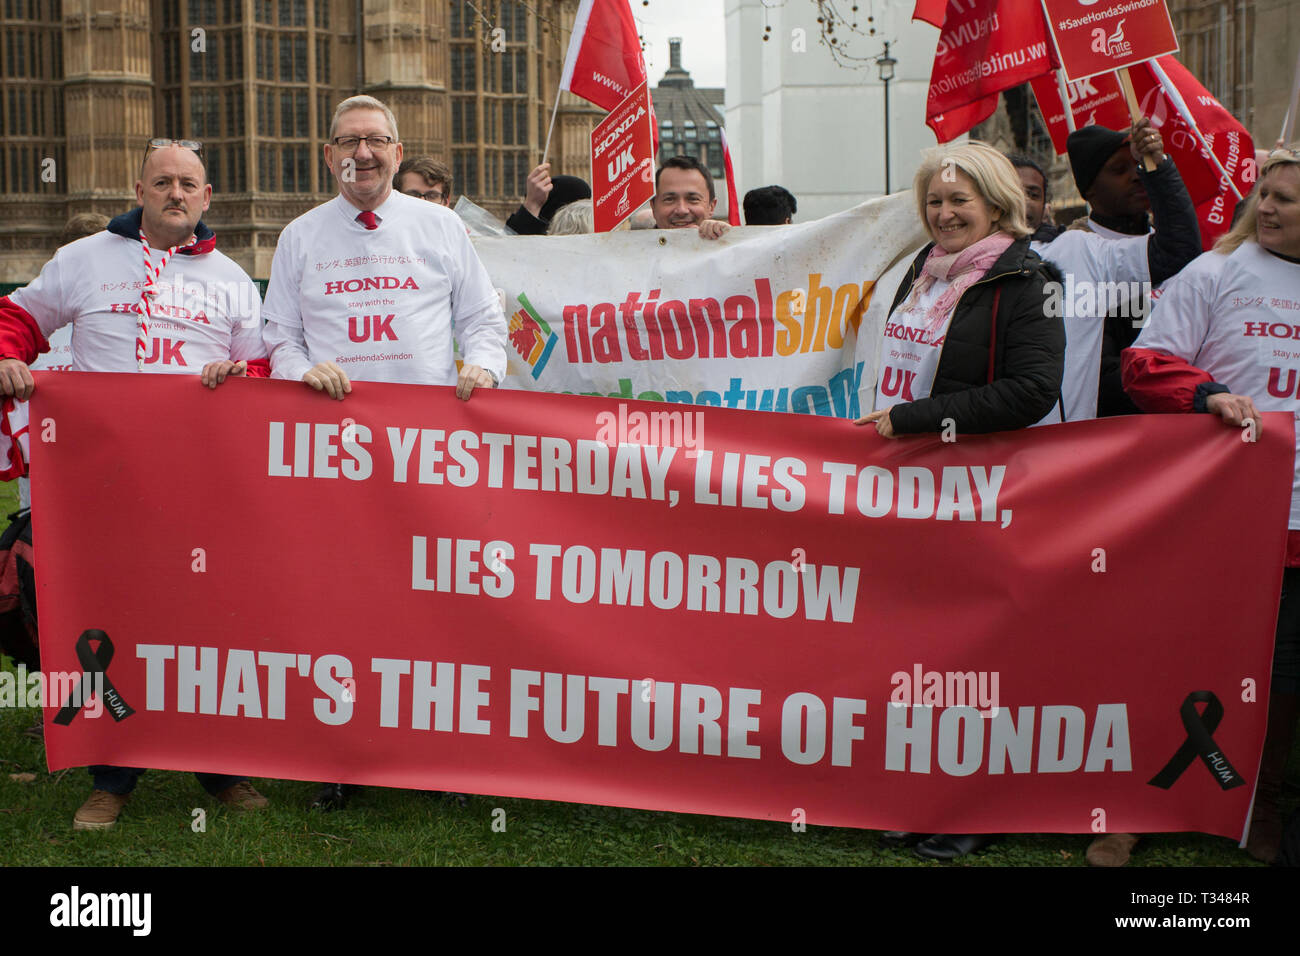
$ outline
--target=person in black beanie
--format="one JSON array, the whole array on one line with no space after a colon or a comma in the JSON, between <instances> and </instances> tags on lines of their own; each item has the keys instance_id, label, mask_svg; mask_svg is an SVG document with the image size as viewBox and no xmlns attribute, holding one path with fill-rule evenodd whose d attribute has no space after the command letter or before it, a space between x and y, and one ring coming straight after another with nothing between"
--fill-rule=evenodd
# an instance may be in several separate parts
<instances>
[{"instance_id":1,"label":"person in black beanie","mask_svg":"<svg viewBox=\"0 0 1300 956\"><path fill-rule=\"evenodd\" d=\"M1049 421L1075 421L1138 412L1123 392L1119 370L1119 352L1134 340L1147 308L1145 289L1157 287L1202 252L1196 211L1173 161L1165 155L1160 133L1143 117L1127 132L1092 125L1072 132L1066 142L1076 186L1091 206L1091 215L1047 243L1035 242L1032 248L1066 277L1063 291L1072 301L1060 303L1066 328L1065 374L1061 409L1049 416ZM1148 173L1141 164L1149 157L1156 168ZM1152 230L1148 210L1154 215L1156 229Z\"/></svg>"},{"instance_id":2,"label":"person in black beanie","mask_svg":"<svg viewBox=\"0 0 1300 956\"><path fill-rule=\"evenodd\" d=\"M534 169L528 177L526 195L522 205L507 219L506 226L519 235L546 235L551 218L558 209L575 201L592 198L592 192L588 183L577 177L565 175L550 176L550 163L543 163Z\"/></svg>"},{"instance_id":3,"label":"person in black beanie","mask_svg":"<svg viewBox=\"0 0 1300 956\"><path fill-rule=\"evenodd\" d=\"M1150 237L1145 246L1148 280L1154 290L1201 254L1199 223L1194 206L1173 161L1163 154L1159 134L1145 117L1128 134L1093 125L1074 131L1067 140L1067 150L1077 187L1090 206L1089 229L1105 238ZM1134 342L1140 329L1134 322L1131 315L1105 315L1098 387L1098 417L1138 413L1138 409L1123 391L1120 374L1120 352ZM1144 150L1156 161L1156 169L1148 173L1139 158L1142 143L1155 143L1155 150ZM1145 315L1150 303L1143 302L1140 314ZM1155 216L1154 232L1149 213Z\"/></svg>"}]
</instances>

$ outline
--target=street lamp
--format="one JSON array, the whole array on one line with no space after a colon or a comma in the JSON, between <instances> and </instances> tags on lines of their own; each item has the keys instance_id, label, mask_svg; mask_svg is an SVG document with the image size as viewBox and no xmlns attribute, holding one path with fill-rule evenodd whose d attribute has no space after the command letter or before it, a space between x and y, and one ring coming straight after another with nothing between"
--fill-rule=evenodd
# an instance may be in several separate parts
<instances>
[{"instance_id":1,"label":"street lamp","mask_svg":"<svg viewBox=\"0 0 1300 956\"><path fill-rule=\"evenodd\" d=\"M895 67L898 61L890 56L889 51L890 43L885 41L882 55L875 60L884 89L884 152L885 194L888 195L891 191L890 162L890 131L889 108L889 83L894 77Z\"/></svg>"}]
</instances>

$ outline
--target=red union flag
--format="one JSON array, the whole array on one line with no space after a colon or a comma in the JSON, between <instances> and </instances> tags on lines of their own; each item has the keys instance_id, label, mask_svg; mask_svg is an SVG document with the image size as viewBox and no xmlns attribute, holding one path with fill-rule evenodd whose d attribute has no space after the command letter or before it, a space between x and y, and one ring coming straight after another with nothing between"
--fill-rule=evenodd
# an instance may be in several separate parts
<instances>
[{"instance_id":1,"label":"red union flag","mask_svg":"<svg viewBox=\"0 0 1300 956\"><path fill-rule=\"evenodd\" d=\"M613 110L642 83L648 81L636 25L627 0L582 0L576 15L559 88L569 91L609 111Z\"/></svg>"},{"instance_id":2,"label":"red union flag","mask_svg":"<svg viewBox=\"0 0 1300 956\"><path fill-rule=\"evenodd\" d=\"M58 420L58 442L33 442L41 656L46 671L87 675L101 685L102 708L64 691L45 714L49 768L102 764L419 788L791 821L794 807L812 824L937 832L1091 832L1100 806L1111 832L1190 831L1241 837L1261 753L1294 462L1293 416L1270 412L1254 444L1208 415L1146 415L942 441L937 434L887 441L839 419L502 390L458 402L451 388L356 382L343 408L298 383L234 378L212 393L190 376L37 373L32 420ZM1218 539L1235 547L1210 588L1189 580L1186 557ZM129 572L106 572L108 549L131 556ZM302 531L328 521L335 549Z\"/></svg>"},{"instance_id":3,"label":"red union flag","mask_svg":"<svg viewBox=\"0 0 1300 956\"><path fill-rule=\"evenodd\" d=\"M1243 197L1249 193L1257 177L1253 140L1239 121L1172 55L1134 67L1130 72L1141 111L1161 133L1165 152L1172 157L1197 208L1203 245L1206 250L1228 229L1238 199L1231 186ZM1212 160L1196 134L1198 128L1218 164Z\"/></svg>"},{"instance_id":4,"label":"red union flag","mask_svg":"<svg viewBox=\"0 0 1300 956\"><path fill-rule=\"evenodd\" d=\"M594 227L596 232L610 232L655 194L651 110L647 84L643 82L594 129L591 135L591 158Z\"/></svg>"},{"instance_id":5,"label":"red union flag","mask_svg":"<svg viewBox=\"0 0 1300 956\"><path fill-rule=\"evenodd\" d=\"M1114 70L1178 51L1178 44L1164 0L1043 0L1049 26L1061 60L1061 66L1068 79L1075 80Z\"/></svg>"},{"instance_id":6,"label":"red union flag","mask_svg":"<svg viewBox=\"0 0 1300 956\"><path fill-rule=\"evenodd\" d=\"M947 0L917 0L913 14L912 19L929 23L936 27L942 28L946 10Z\"/></svg>"},{"instance_id":7,"label":"red union flag","mask_svg":"<svg viewBox=\"0 0 1300 956\"><path fill-rule=\"evenodd\" d=\"M996 0L950 0L936 49L927 103L927 122L940 142L947 142L992 114L997 106L997 94L1049 71L1052 67L1045 24L1035 10L1029 17L1015 5L1004 11ZM918 4L915 16L931 22L933 4Z\"/></svg>"},{"instance_id":8,"label":"red union flag","mask_svg":"<svg viewBox=\"0 0 1300 956\"><path fill-rule=\"evenodd\" d=\"M723 156L728 197L728 220L730 225L735 226L741 225L741 201L738 195L731 151L725 130L720 128L720 137L723 150Z\"/></svg>"},{"instance_id":9,"label":"red union flag","mask_svg":"<svg viewBox=\"0 0 1300 956\"><path fill-rule=\"evenodd\" d=\"M1207 251L1228 228L1238 195L1246 196L1256 180L1253 140L1233 115L1173 56L1165 56L1130 67L1130 76L1142 112L1162 134L1164 150L1173 160L1198 211L1203 246ZM1117 77L1112 72L1066 83L1076 128L1095 124L1122 131L1131 124ZM1033 79L1033 90L1058 155L1066 153L1067 128L1055 78L1049 75ZM1197 135L1197 129L1205 138L1205 145ZM1218 163L1211 160L1207 145Z\"/></svg>"}]
</instances>

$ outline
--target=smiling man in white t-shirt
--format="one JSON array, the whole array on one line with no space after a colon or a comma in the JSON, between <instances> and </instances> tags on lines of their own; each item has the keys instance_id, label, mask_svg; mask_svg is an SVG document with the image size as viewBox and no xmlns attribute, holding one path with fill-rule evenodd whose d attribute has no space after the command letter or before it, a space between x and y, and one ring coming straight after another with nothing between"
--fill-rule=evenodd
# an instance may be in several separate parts
<instances>
[{"instance_id":1,"label":"smiling man in white t-shirt","mask_svg":"<svg viewBox=\"0 0 1300 956\"><path fill-rule=\"evenodd\" d=\"M468 399L475 388L495 386L506 373L506 322L498 297L458 217L447 208L396 192L391 184L403 155L393 114L380 100L357 95L338 104L323 155L339 186L339 196L290 222L279 237L264 309L264 336L275 378L300 380L341 400L354 380L456 386L458 397ZM453 348L454 333L464 363L457 374Z\"/></svg>"},{"instance_id":2,"label":"smiling man in white t-shirt","mask_svg":"<svg viewBox=\"0 0 1300 956\"><path fill-rule=\"evenodd\" d=\"M274 378L299 380L341 401L356 381L455 386L457 396L468 401L475 389L497 386L506 371L506 323L500 300L458 216L445 206L394 191L392 181L404 155L393 114L379 99L356 95L338 104L323 155L339 186L339 196L293 220L279 237L263 312L267 322L263 331ZM313 804L325 810L344 806L349 790L341 784L326 784ZM459 344L463 364L457 374L452 338Z\"/></svg>"}]
</instances>

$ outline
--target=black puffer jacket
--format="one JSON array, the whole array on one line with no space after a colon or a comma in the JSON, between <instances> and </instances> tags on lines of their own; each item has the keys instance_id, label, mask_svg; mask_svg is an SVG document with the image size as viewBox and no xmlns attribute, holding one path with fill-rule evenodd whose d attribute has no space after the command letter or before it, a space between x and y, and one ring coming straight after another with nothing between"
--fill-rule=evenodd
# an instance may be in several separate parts
<instances>
[{"instance_id":1,"label":"black puffer jacket","mask_svg":"<svg viewBox=\"0 0 1300 956\"><path fill-rule=\"evenodd\" d=\"M944 419L951 418L958 433L982 433L1026 428L1042 419L1059 399L1064 365L1065 333L1060 314L1048 315L1046 282L1061 280L1055 270L1030 249L1028 238L1015 241L979 281L966 290L958 302L943 345L930 397L891 407L890 420L895 432L902 434L942 431ZM891 316L906 298L932 247L931 243L916 257L890 308ZM995 289L999 289L992 384L988 379L991 321Z\"/></svg>"}]
</instances>

